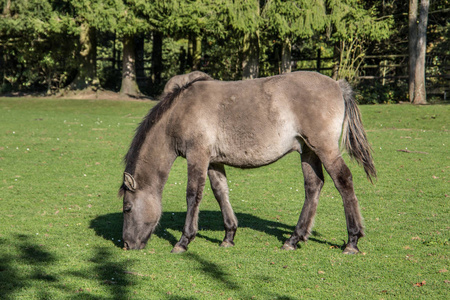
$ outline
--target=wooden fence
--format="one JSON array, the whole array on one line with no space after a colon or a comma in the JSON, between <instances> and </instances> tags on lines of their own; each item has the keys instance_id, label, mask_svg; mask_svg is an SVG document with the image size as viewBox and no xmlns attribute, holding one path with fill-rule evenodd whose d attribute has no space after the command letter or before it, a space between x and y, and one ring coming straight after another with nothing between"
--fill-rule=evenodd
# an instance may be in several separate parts
<instances>
[{"instance_id":1,"label":"wooden fence","mask_svg":"<svg viewBox=\"0 0 450 300\"><path fill-rule=\"evenodd\" d=\"M358 80L362 82L370 81L374 83L376 82L383 85L390 84L399 80L408 80L408 54L398 54L396 55L366 55L364 58L364 64L361 65ZM449 99L450 87L450 55L438 53L427 53L426 62L427 95L439 97L444 100ZM319 49L316 57L310 58L295 58L292 60L293 64L293 69L298 70L303 70L316 71L331 76L333 65L333 57L322 57Z\"/></svg>"}]
</instances>

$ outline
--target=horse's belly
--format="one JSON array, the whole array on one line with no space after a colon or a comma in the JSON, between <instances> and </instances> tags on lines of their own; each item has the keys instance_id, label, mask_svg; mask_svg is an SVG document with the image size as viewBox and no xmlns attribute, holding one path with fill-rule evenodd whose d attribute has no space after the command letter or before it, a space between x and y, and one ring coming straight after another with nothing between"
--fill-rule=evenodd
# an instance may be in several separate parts
<instances>
[{"instance_id":1,"label":"horse's belly","mask_svg":"<svg viewBox=\"0 0 450 300\"><path fill-rule=\"evenodd\" d=\"M243 133L237 137L228 140L224 143L218 143L215 148L211 162L227 164L232 166L245 168L250 167L257 167L269 164L279 159L288 153L295 151L300 151L300 146L298 141L293 135L289 137L281 137L264 140L255 136L247 132L248 133Z\"/></svg>"}]
</instances>

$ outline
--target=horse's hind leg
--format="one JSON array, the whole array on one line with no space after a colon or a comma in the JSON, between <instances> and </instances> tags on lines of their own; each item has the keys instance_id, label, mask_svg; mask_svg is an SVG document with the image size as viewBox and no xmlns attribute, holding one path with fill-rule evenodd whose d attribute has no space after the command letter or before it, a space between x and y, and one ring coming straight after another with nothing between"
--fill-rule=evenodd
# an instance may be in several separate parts
<instances>
[{"instance_id":1,"label":"horse's hind leg","mask_svg":"<svg viewBox=\"0 0 450 300\"><path fill-rule=\"evenodd\" d=\"M333 180L336 187L340 193L343 201L346 218L348 234L348 242L344 251L345 254L355 254L359 252L357 245L359 238L364 236L363 226L358 201L354 192L352 175L349 169L340 155L336 153L335 157L329 156L326 158L321 158L325 168Z\"/></svg>"},{"instance_id":2,"label":"horse's hind leg","mask_svg":"<svg viewBox=\"0 0 450 300\"><path fill-rule=\"evenodd\" d=\"M305 200L298 222L292 235L283 245L283 249L292 250L296 248L299 241L306 241L311 232L318 203L321 189L324 183L324 179L321 162L315 153L305 146L304 150L301 156L302 162L302 168L304 176Z\"/></svg>"},{"instance_id":3,"label":"horse's hind leg","mask_svg":"<svg viewBox=\"0 0 450 300\"><path fill-rule=\"evenodd\" d=\"M229 200L229 192L225 170L224 166L220 164L211 164L208 170L208 174L214 195L220 206L224 222L225 232L225 236L223 241L221 244L222 247L227 247L234 246L234 237L237 229L238 223L230 203Z\"/></svg>"}]
</instances>

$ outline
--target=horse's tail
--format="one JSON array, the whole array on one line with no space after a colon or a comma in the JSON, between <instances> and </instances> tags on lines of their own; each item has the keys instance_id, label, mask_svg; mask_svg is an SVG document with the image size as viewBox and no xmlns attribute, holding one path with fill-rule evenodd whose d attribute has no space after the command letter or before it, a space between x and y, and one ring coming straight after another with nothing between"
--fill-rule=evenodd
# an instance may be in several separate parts
<instances>
[{"instance_id":1,"label":"horse's tail","mask_svg":"<svg viewBox=\"0 0 450 300\"><path fill-rule=\"evenodd\" d=\"M361 119L361 115L355 99L353 91L349 83L344 80L339 80L339 84L345 101L345 115L342 136L342 143L351 158L355 159L358 163L363 166L369 180L372 182L372 177L377 177L377 173L373 162L372 153L371 155L372 149L368 141Z\"/></svg>"}]
</instances>

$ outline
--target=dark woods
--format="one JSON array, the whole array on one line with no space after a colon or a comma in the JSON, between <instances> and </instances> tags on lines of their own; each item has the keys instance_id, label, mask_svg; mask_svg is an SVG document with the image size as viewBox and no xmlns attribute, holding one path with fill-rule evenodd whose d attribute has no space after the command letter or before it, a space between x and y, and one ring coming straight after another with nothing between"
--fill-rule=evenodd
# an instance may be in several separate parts
<instances>
[{"instance_id":1,"label":"dark woods","mask_svg":"<svg viewBox=\"0 0 450 300\"><path fill-rule=\"evenodd\" d=\"M357 1L353 0L325 1L236 1L227 0L219 3L210 0L188 1L149 1L141 5L132 1L114 0L87 7L82 0L59 1L41 0L20 1L2 0L0 10L0 94L36 93L53 95L64 89L77 90L110 90L135 97L146 95L154 97L160 94L166 82L174 75L200 70L219 80L235 80L269 76L299 70L314 70L337 79L347 78L361 93L359 101L381 103L386 102L409 101L408 84L408 18L409 4L404 1ZM428 98L443 98L449 86L447 75L449 51L448 31L448 0L430 2L426 32L426 45L425 74Z\"/></svg>"}]
</instances>

